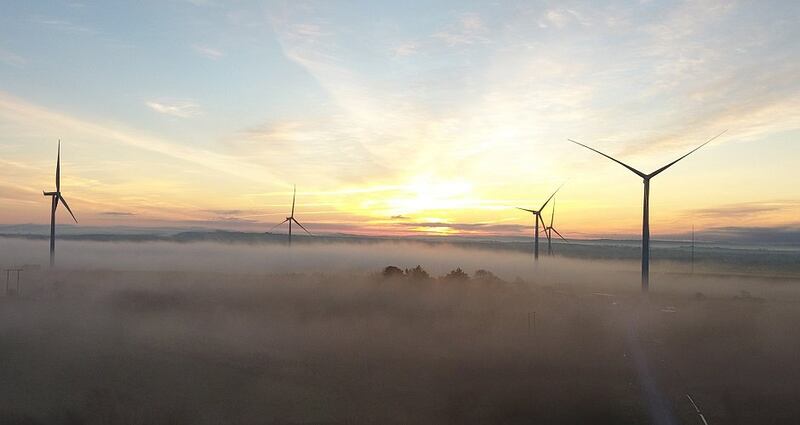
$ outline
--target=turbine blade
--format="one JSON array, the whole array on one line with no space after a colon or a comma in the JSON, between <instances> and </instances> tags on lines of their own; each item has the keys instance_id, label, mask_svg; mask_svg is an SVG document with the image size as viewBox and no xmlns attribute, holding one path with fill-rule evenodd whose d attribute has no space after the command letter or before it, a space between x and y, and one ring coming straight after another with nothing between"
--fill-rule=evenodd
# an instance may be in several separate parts
<instances>
[{"instance_id":1,"label":"turbine blade","mask_svg":"<svg viewBox=\"0 0 800 425\"><path fill-rule=\"evenodd\" d=\"M555 232L561 239L568 243L570 242L565 238L554 228L550 229Z\"/></svg>"},{"instance_id":2,"label":"turbine blade","mask_svg":"<svg viewBox=\"0 0 800 425\"><path fill-rule=\"evenodd\" d=\"M70 208L63 196L62 197L59 193L58 196L57 194L58 198L68 211L76 223L78 223L78 222Z\"/></svg>"},{"instance_id":3,"label":"turbine blade","mask_svg":"<svg viewBox=\"0 0 800 425\"><path fill-rule=\"evenodd\" d=\"M299 223L296 219L292 218L293 221L299 226L308 234L311 236L313 236L303 225Z\"/></svg>"},{"instance_id":4,"label":"turbine blade","mask_svg":"<svg viewBox=\"0 0 800 425\"><path fill-rule=\"evenodd\" d=\"M269 233L276 228L280 226L290 220L288 218L283 221L277 224L268 230L266 233Z\"/></svg>"},{"instance_id":5,"label":"turbine blade","mask_svg":"<svg viewBox=\"0 0 800 425\"><path fill-rule=\"evenodd\" d=\"M684 155L670 163L659 169L650 174L648 177L652 178L670 167L679 161L698 150L707 144L719 137L727 131L727 129L717 135L708 140L704 143L690 151Z\"/></svg>"},{"instance_id":6,"label":"turbine blade","mask_svg":"<svg viewBox=\"0 0 800 425\"><path fill-rule=\"evenodd\" d=\"M293 199L291 212L290 217L293 217L294 215L295 208L296 192L296 185L294 185L293 195Z\"/></svg>"},{"instance_id":7,"label":"turbine blade","mask_svg":"<svg viewBox=\"0 0 800 425\"><path fill-rule=\"evenodd\" d=\"M520 210L521 210L535 214L537 213L537 211L523 208L517 207L516 208Z\"/></svg>"},{"instance_id":8,"label":"turbine blade","mask_svg":"<svg viewBox=\"0 0 800 425\"><path fill-rule=\"evenodd\" d=\"M56 174L55 178L56 182L56 191L60 193L60 140L59 138L58 146L57 165L56 170Z\"/></svg>"},{"instance_id":9,"label":"turbine blade","mask_svg":"<svg viewBox=\"0 0 800 425\"><path fill-rule=\"evenodd\" d=\"M542 219L541 214L537 214L537 216L542 225L541 229L545 231L546 231L547 226L546 225L543 218Z\"/></svg>"},{"instance_id":10,"label":"turbine blade","mask_svg":"<svg viewBox=\"0 0 800 425\"><path fill-rule=\"evenodd\" d=\"M555 203L556 203L555 199L554 198L553 202L551 214L550 226L548 226L552 228L554 220Z\"/></svg>"},{"instance_id":11,"label":"turbine blade","mask_svg":"<svg viewBox=\"0 0 800 425\"><path fill-rule=\"evenodd\" d=\"M563 186L563 182L550 196L541 207L538 211L542 211L549 202L555 195Z\"/></svg>"},{"instance_id":12,"label":"turbine blade","mask_svg":"<svg viewBox=\"0 0 800 425\"><path fill-rule=\"evenodd\" d=\"M621 165L643 178L647 178L647 175L636 169L608 155L595 149L583 144L571 139L567 139L574 143L584 147L597 153Z\"/></svg>"}]
</instances>

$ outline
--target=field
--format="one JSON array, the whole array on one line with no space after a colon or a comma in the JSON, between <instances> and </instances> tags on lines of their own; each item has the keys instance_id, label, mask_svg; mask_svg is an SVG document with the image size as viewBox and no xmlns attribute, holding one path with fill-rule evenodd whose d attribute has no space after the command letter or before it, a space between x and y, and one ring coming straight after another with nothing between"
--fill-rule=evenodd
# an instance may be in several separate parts
<instances>
[{"instance_id":1,"label":"field","mask_svg":"<svg viewBox=\"0 0 800 425\"><path fill-rule=\"evenodd\" d=\"M408 244L368 246L294 246L289 254L283 246L62 243L62 268L24 271L21 293L0 300L0 422L24 424L323 424L394 423L695 424L701 421L686 395L690 394L710 424L791 423L800 415L795 384L800 381L800 287L797 280L707 274L692 275L663 268L653 278L653 291L647 299L639 295L635 263L544 258L536 268L528 255ZM5 240L0 248L15 263L39 260L41 243ZM433 277L381 274L385 265L410 268L420 263ZM458 266L471 276L439 278Z\"/></svg>"}]
</instances>

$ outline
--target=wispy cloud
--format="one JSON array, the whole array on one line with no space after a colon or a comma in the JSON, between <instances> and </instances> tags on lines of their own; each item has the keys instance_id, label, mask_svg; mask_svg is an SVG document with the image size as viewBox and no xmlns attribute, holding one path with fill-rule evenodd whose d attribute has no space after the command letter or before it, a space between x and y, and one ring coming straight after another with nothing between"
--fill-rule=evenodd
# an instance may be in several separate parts
<instances>
[{"instance_id":1,"label":"wispy cloud","mask_svg":"<svg viewBox=\"0 0 800 425\"><path fill-rule=\"evenodd\" d=\"M755 243L762 244L766 242L777 244L800 244L800 225L796 224L792 226L758 227L714 227L703 230L700 234L701 238L706 239L724 241L734 241L742 243Z\"/></svg>"},{"instance_id":2,"label":"wispy cloud","mask_svg":"<svg viewBox=\"0 0 800 425\"><path fill-rule=\"evenodd\" d=\"M797 217L800 217L800 200L785 200L781 201L751 202L722 205L708 208L703 208L690 210L685 214L688 216L710 219L732 219L755 218L768 214L781 212L788 213L798 213Z\"/></svg>"},{"instance_id":3,"label":"wispy cloud","mask_svg":"<svg viewBox=\"0 0 800 425\"><path fill-rule=\"evenodd\" d=\"M502 234L509 235L520 234L524 232L529 232L529 226L516 224L482 223L463 223L441 222L402 222L394 225L410 229L422 230L427 229L444 229L463 234Z\"/></svg>"},{"instance_id":4,"label":"wispy cloud","mask_svg":"<svg viewBox=\"0 0 800 425\"><path fill-rule=\"evenodd\" d=\"M208 59L215 60L219 60L225 55L223 51L219 49L203 45L195 44L191 46L193 50L200 55Z\"/></svg>"},{"instance_id":5,"label":"wispy cloud","mask_svg":"<svg viewBox=\"0 0 800 425\"><path fill-rule=\"evenodd\" d=\"M545 28L554 27L560 29L567 27L568 25L576 23L585 26L590 24L589 20L573 9L557 8L559 9L550 9L544 12L543 16L539 20L537 25L541 28Z\"/></svg>"},{"instance_id":6,"label":"wispy cloud","mask_svg":"<svg viewBox=\"0 0 800 425\"><path fill-rule=\"evenodd\" d=\"M34 23L62 32L78 34L86 34L88 35L97 33L97 31L89 27L74 23L66 19L52 18L41 16L33 16L30 20Z\"/></svg>"},{"instance_id":7,"label":"wispy cloud","mask_svg":"<svg viewBox=\"0 0 800 425\"><path fill-rule=\"evenodd\" d=\"M260 165L242 161L235 157L223 155L166 140L138 134L128 129L99 124L83 120L64 114L37 106L0 92L0 114L15 122L36 127L49 126L55 128L72 130L87 137L94 137L104 140L121 143L174 158L218 171L225 174L238 176L249 181L259 182L271 174L267 169Z\"/></svg>"},{"instance_id":8,"label":"wispy cloud","mask_svg":"<svg viewBox=\"0 0 800 425\"><path fill-rule=\"evenodd\" d=\"M128 216L134 216L137 214L132 212L116 211L104 211L99 213L100 215L111 216L117 216L121 217Z\"/></svg>"},{"instance_id":9,"label":"wispy cloud","mask_svg":"<svg viewBox=\"0 0 800 425\"><path fill-rule=\"evenodd\" d=\"M418 44L414 42L405 42L396 46L391 49L393 56L400 57L404 57L414 55L418 50Z\"/></svg>"},{"instance_id":10,"label":"wispy cloud","mask_svg":"<svg viewBox=\"0 0 800 425\"><path fill-rule=\"evenodd\" d=\"M146 106L159 113L181 118L189 118L199 115L201 112L199 105L193 101L189 100L154 100L145 102Z\"/></svg>"},{"instance_id":11,"label":"wispy cloud","mask_svg":"<svg viewBox=\"0 0 800 425\"><path fill-rule=\"evenodd\" d=\"M28 61L26 58L11 51L0 47L0 62L13 66L17 67L21 67L25 65Z\"/></svg>"},{"instance_id":12,"label":"wispy cloud","mask_svg":"<svg viewBox=\"0 0 800 425\"><path fill-rule=\"evenodd\" d=\"M490 42L488 36L489 32L482 19L477 13L467 13L460 16L457 22L448 26L432 35L433 39L438 39L451 46L477 44Z\"/></svg>"}]
</instances>

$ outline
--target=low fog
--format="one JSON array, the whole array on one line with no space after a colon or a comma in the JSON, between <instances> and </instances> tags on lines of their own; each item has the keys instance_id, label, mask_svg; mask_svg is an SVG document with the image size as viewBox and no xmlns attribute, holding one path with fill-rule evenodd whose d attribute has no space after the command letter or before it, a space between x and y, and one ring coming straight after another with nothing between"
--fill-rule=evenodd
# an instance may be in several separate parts
<instances>
[{"instance_id":1,"label":"low fog","mask_svg":"<svg viewBox=\"0 0 800 425\"><path fill-rule=\"evenodd\" d=\"M47 263L47 241L0 239L3 266L25 266L17 294L14 279L0 306L0 423L41 424L304 424L663 423L698 423L698 413L686 398L689 393L709 423L790 423L800 416L795 389L800 379L800 327L800 287L797 280L725 274L707 267L702 274L690 274L685 264L656 263L649 297L640 296L638 263L626 261L589 261L542 256L536 266L530 254L417 243L253 245L205 243L126 243L58 241L56 270L34 267ZM428 273L412 272L417 264Z\"/></svg>"}]
</instances>

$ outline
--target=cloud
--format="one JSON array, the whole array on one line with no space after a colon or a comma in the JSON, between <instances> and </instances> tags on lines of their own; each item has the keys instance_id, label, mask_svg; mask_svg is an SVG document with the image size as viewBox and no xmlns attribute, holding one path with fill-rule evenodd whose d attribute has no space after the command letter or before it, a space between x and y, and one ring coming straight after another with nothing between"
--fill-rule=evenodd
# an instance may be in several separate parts
<instances>
[{"instance_id":1,"label":"cloud","mask_svg":"<svg viewBox=\"0 0 800 425\"><path fill-rule=\"evenodd\" d=\"M800 200L790 200L786 201L750 202L731 204L707 208L694 209L690 210L685 214L688 216L709 219L733 219L754 218L769 213L777 213L784 212L788 214L795 211L800 213Z\"/></svg>"},{"instance_id":2,"label":"cloud","mask_svg":"<svg viewBox=\"0 0 800 425\"><path fill-rule=\"evenodd\" d=\"M741 243L761 243L790 244L795 245L800 244L800 225L792 226L758 227L714 227L703 230L700 234L702 238L712 240L738 242Z\"/></svg>"},{"instance_id":3,"label":"cloud","mask_svg":"<svg viewBox=\"0 0 800 425\"><path fill-rule=\"evenodd\" d=\"M73 22L63 19L49 18L41 16L35 16L30 19L31 22L54 29L55 30L68 33L79 34L85 34L89 35L98 33L95 30L85 26L73 23Z\"/></svg>"},{"instance_id":4,"label":"cloud","mask_svg":"<svg viewBox=\"0 0 800 425\"><path fill-rule=\"evenodd\" d=\"M263 182L265 178L274 178L270 171L261 165L243 161L238 158L174 143L168 140L139 134L127 128L109 125L102 125L80 119L35 105L0 92L0 116L24 126L44 127L75 131L85 137L95 137L101 140L117 142L184 161L254 182Z\"/></svg>"},{"instance_id":5,"label":"cloud","mask_svg":"<svg viewBox=\"0 0 800 425\"><path fill-rule=\"evenodd\" d=\"M449 46L467 45L488 43L490 41L488 37L489 32L483 21L479 15L474 13L467 13L460 16L456 24L452 24L433 34L432 38L440 40Z\"/></svg>"},{"instance_id":6,"label":"cloud","mask_svg":"<svg viewBox=\"0 0 800 425\"><path fill-rule=\"evenodd\" d=\"M198 104L190 100L164 100L160 101L148 101L144 103L153 110L162 114L168 115L181 118L190 118L200 114L200 108Z\"/></svg>"},{"instance_id":7,"label":"cloud","mask_svg":"<svg viewBox=\"0 0 800 425\"><path fill-rule=\"evenodd\" d=\"M137 214L132 212L116 211L105 211L99 213L100 215L113 216L134 216Z\"/></svg>"},{"instance_id":8,"label":"cloud","mask_svg":"<svg viewBox=\"0 0 800 425\"><path fill-rule=\"evenodd\" d=\"M6 49L0 48L0 62L13 66L18 67L22 67L29 61L25 58L11 51Z\"/></svg>"},{"instance_id":9,"label":"cloud","mask_svg":"<svg viewBox=\"0 0 800 425\"><path fill-rule=\"evenodd\" d=\"M196 45L192 45L192 49L197 53L206 58L213 60L218 60L224 56L224 52L218 49L207 46L194 44Z\"/></svg>"},{"instance_id":10,"label":"cloud","mask_svg":"<svg viewBox=\"0 0 800 425\"><path fill-rule=\"evenodd\" d=\"M411 229L423 229L427 228L434 229L447 229L455 231L461 234L477 234L520 233L529 231L530 226L515 224L485 223L461 223L439 222L408 222L404 223L399 223L396 225Z\"/></svg>"},{"instance_id":11,"label":"cloud","mask_svg":"<svg viewBox=\"0 0 800 425\"><path fill-rule=\"evenodd\" d=\"M561 29L574 22L586 26L590 25L590 21L575 10L571 9L548 9L538 22L540 28L556 27L556 28Z\"/></svg>"},{"instance_id":12,"label":"cloud","mask_svg":"<svg viewBox=\"0 0 800 425\"><path fill-rule=\"evenodd\" d=\"M405 42L396 46L391 49L393 56L398 57L404 57L413 55L417 53L418 49L418 44L414 42Z\"/></svg>"},{"instance_id":13,"label":"cloud","mask_svg":"<svg viewBox=\"0 0 800 425\"><path fill-rule=\"evenodd\" d=\"M402 215L394 215L390 217L393 220L406 220L410 219L410 217Z\"/></svg>"},{"instance_id":14,"label":"cloud","mask_svg":"<svg viewBox=\"0 0 800 425\"><path fill-rule=\"evenodd\" d=\"M219 215L229 216L234 215L240 215L246 213L246 211L245 210L237 209L207 209L201 211L204 212Z\"/></svg>"}]
</instances>

